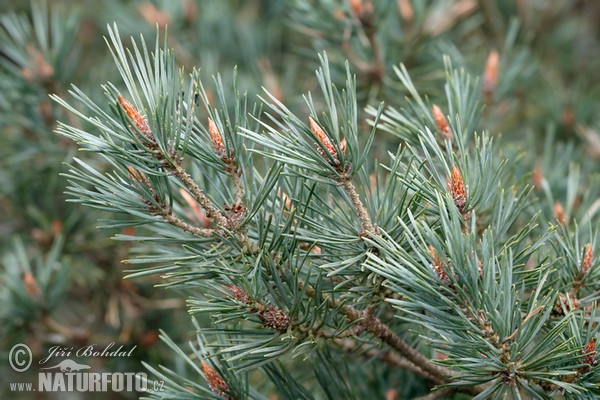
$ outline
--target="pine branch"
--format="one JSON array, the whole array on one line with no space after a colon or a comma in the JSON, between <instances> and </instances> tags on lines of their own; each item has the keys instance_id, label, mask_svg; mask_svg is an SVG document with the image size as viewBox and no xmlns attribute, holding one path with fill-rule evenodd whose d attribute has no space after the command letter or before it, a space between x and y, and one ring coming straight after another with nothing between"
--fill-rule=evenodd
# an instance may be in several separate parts
<instances>
[{"instance_id":1,"label":"pine branch","mask_svg":"<svg viewBox=\"0 0 600 400\"><path fill-rule=\"evenodd\" d=\"M184 231L196 236L209 238L213 237L217 234L218 230L213 229L209 228L201 228L188 223L179 218L172 213L172 210L164 208L156 213L160 214L166 222Z\"/></svg>"},{"instance_id":2,"label":"pine branch","mask_svg":"<svg viewBox=\"0 0 600 400\"><path fill-rule=\"evenodd\" d=\"M453 375L452 371L440 366L436 366L420 353L409 345L391 330L387 325L383 323L376 317L366 312L357 310L350 306L340 304L327 295L323 295L323 300L327 302L330 308L338 308L340 313L344 315L351 322L356 322L364 327L365 331L378 338L425 372L445 382L449 381L449 376ZM316 297L317 293L312 286L299 283L299 288L304 291L309 297Z\"/></svg>"},{"instance_id":3,"label":"pine branch","mask_svg":"<svg viewBox=\"0 0 600 400\"><path fill-rule=\"evenodd\" d=\"M373 224L370 217L357 192L355 187L352 182L352 177L347 175L342 175L338 180L350 198L354 208L358 215L358 217L361 222L363 230L362 234L375 235L377 234L377 228Z\"/></svg>"},{"instance_id":4,"label":"pine branch","mask_svg":"<svg viewBox=\"0 0 600 400\"><path fill-rule=\"evenodd\" d=\"M427 372L407 359L399 356L397 354L390 351L383 351L372 348L363 349L366 345L361 346L356 344L355 340L344 338L336 338L332 341L343 350L351 354L358 354L364 357L371 358L376 358L397 368L406 369L415 373L423 377L436 384L440 384L445 383L445 381L434 375Z\"/></svg>"},{"instance_id":5,"label":"pine branch","mask_svg":"<svg viewBox=\"0 0 600 400\"><path fill-rule=\"evenodd\" d=\"M179 163L167 166L167 168L171 170L178 179L188 188L190 192L206 212L207 216L210 220L215 221L218 226L224 228L228 228L229 224L227 219L214 205L208 198L189 174Z\"/></svg>"}]
</instances>

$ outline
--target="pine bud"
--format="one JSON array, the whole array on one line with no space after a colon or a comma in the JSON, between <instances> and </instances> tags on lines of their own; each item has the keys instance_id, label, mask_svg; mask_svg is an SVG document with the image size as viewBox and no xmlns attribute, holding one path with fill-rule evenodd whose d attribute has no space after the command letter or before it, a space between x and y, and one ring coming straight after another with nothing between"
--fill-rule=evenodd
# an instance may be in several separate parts
<instances>
[{"instance_id":1,"label":"pine bud","mask_svg":"<svg viewBox=\"0 0 600 400\"><path fill-rule=\"evenodd\" d=\"M148 188L150 192L153 192L152 186L146 175L142 172L137 170L130 166L126 166L129 172L129 178L133 181L141 182L142 183Z\"/></svg>"},{"instance_id":2,"label":"pine bud","mask_svg":"<svg viewBox=\"0 0 600 400\"><path fill-rule=\"evenodd\" d=\"M290 198L284 190L283 192L281 188L278 188L277 192L277 196L279 196L283 204L284 210L290 211L294 209L293 208L292 202Z\"/></svg>"},{"instance_id":3,"label":"pine bud","mask_svg":"<svg viewBox=\"0 0 600 400\"><path fill-rule=\"evenodd\" d=\"M232 297L241 303L249 305L249 304L254 303L253 302L250 296L240 287L236 285L230 284L228 287Z\"/></svg>"},{"instance_id":4,"label":"pine bud","mask_svg":"<svg viewBox=\"0 0 600 400\"><path fill-rule=\"evenodd\" d=\"M322 128L309 116L309 121L310 129L330 155L334 157L334 159L338 160L338 155L336 150L334 146ZM346 139L344 138L339 145L340 150L343 156L345 152L347 145Z\"/></svg>"},{"instance_id":5,"label":"pine bud","mask_svg":"<svg viewBox=\"0 0 600 400\"><path fill-rule=\"evenodd\" d=\"M225 157L226 153L224 144L222 136L213 120L209 116L208 121L208 131L215 151L217 155L221 158Z\"/></svg>"},{"instance_id":6,"label":"pine bud","mask_svg":"<svg viewBox=\"0 0 600 400\"><path fill-rule=\"evenodd\" d=\"M431 266L436 274L444 284L448 285L451 282L447 274L444 270L444 263L440 260L435 251L434 247L430 245L428 248L430 254L432 258L432 262Z\"/></svg>"},{"instance_id":7,"label":"pine bud","mask_svg":"<svg viewBox=\"0 0 600 400\"><path fill-rule=\"evenodd\" d=\"M554 207L554 217L558 222L560 225L564 225L566 220L566 214L564 209L561 203L557 201L556 200Z\"/></svg>"},{"instance_id":8,"label":"pine bud","mask_svg":"<svg viewBox=\"0 0 600 400\"><path fill-rule=\"evenodd\" d=\"M130 119L132 120L136 127L142 134L144 137L150 140L154 140L153 136L146 117L141 114L132 104L119 94L118 96L118 100L121 106Z\"/></svg>"},{"instance_id":9,"label":"pine bud","mask_svg":"<svg viewBox=\"0 0 600 400\"><path fill-rule=\"evenodd\" d=\"M435 104L433 104L432 109L432 113L436 124L438 128L443 135L445 139L452 140L452 134L446 118L439 107Z\"/></svg>"},{"instance_id":10,"label":"pine bud","mask_svg":"<svg viewBox=\"0 0 600 400\"><path fill-rule=\"evenodd\" d=\"M564 315L564 311L570 312L570 311L578 309L581 305L581 302L572 294L568 294L558 293L558 298L556 302L554 310L556 314L560 315Z\"/></svg>"},{"instance_id":11,"label":"pine bud","mask_svg":"<svg viewBox=\"0 0 600 400\"><path fill-rule=\"evenodd\" d=\"M278 330L283 331L287 329L290 323L290 318L278 307L273 306L269 306L265 309L259 312L259 316L265 327Z\"/></svg>"},{"instance_id":12,"label":"pine bud","mask_svg":"<svg viewBox=\"0 0 600 400\"><path fill-rule=\"evenodd\" d=\"M450 178L447 181L447 185L455 205L462 214L465 210L466 202L466 192L465 187L462 176L460 172L456 166L453 166Z\"/></svg>"},{"instance_id":13,"label":"pine bud","mask_svg":"<svg viewBox=\"0 0 600 400\"><path fill-rule=\"evenodd\" d=\"M584 276L588 273L592 266L593 257L593 253L591 243L588 243L585 248L583 260L581 264L581 270L582 276Z\"/></svg>"},{"instance_id":14,"label":"pine bud","mask_svg":"<svg viewBox=\"0 0 600 400\"><path fill-rule=\"evenodd\" d=\"M227 385L224 380L214 368L206 362L202 361L201 363L201 367L204 374L212 391L223 398L227 400L233 400L233 397L227 394L226 392L229 391L229 387Z\"/></svg>"},{"instance_id":15,"label":"pine bud","mask_svg":"<svg viewBox=\"0 0 600 400\"><path fill-rule=\"evenodd\" d=\"M533 185L536 190L540 190L542 188L543 184L543 172L539 166L536 166L533 171L532 179Z\"/></svg>"},{"instance_id":16,"label":"pine bud","mask_svg":"<svg viewBox=\"0 0 600 400\"><path fill-rule=\"evenodd\" d=\"M482 83L482 90L485 97L487 101L491 101L494 92L496 88L498 77L499 54L496 50L492 50L489 54L486 62L485 69L483 74Z\"/></svg>"},{"instance_id":17,"label":"pine bud","mask_svg":"<svg viewBox=\"0 0 600 400\"><path fill-rule=\"evenodd\" d=\"M409 23L413 21L414 17L414 11L412 6L410 2L410 0L397 0L398 9L401 16L404 21L409 22Z\"/></svg>"},{"instance_id":18,"label":"pine bud","mask_svg":"<svg viewBox=\"0 0 600 400\"><path fill-rule=\"evenodd\" d=\"M39 298L41 295L41 290L37 281L35 277L29 272L23 274L22 278L25 289L29 297L33 299Z\"/></svg>"},{"instance_id":19,"label":"pine bud","mask_svg":"<svg viewBox=\"0 0 600 400\"><path fill-rule=\"evenodd\" d=\"M584 348L582 352L582 356L581 361L582 363L587 364L591 366L595 364L596 350L596 346L595 339L593 338L589 340L589 341Z\"/></svg>"},{"instance_id":20,"label":"pine bud","mask_svg":"<svg viewBox=\"0 0 600 400\"><path fill-rule=\"evenodd\" d=\"M149 25L153 26L157 26L163 29L170 24L172 19L171 15L167 12L162 11L151 3L149 2L144 2L138 6L139 12Z\"/></svg>"},{"instance_id":21,"label":"pine bud","mask_svg":"<svg viewBox=\"0 0 600 400\"><path fill-rule=\"evenodd\" d=\"M145 174L142 172L141 172L130 166L127 166L127 168L129 172L129 178L132 180L142 181L146 180Z\"/></svg>"},{"instance_id":22,"label":"pine bud","mask_svg":"<svg viewBox=\"0 0 600 400\"><path fill-rule=\"evenodd\" d=\"M342 154L346 154L345 153L347 145L347 143L346 138L343 138L341 142L339 144L339 148Z\"/></svg>"},{"instance_id":23,"label":"pine bud","mask_svg":"<svg viewBox=\"0 0 600 400\"><path fill-rule=\"evenodd\" d=\"M352 12L358 19L362 21L364 17L372 15L373 11L373 6L370 0L348 0Z\"/></svg>"},{"instance_id":24,"label":"pine bud","mask_svg":"<svg viewBox=\"0 0 600 400\"><path fill-rule=\"evenodd\" d=\"M309 116L309 122L311 130L317 138L325 148L331 155L335 155L336 153L335 149L329 138L327 136L322 128Z\"/></svg>"},{"instance_id":25,"label":"pine bud","mask_svg":"<svg viewBox=\"0 0 600 400\"><path fill-rule=\"evenodd\" d=\"M350 6L353 13L353 14L359 18L362 16L363 12L363 7L362 0L349 0Z\"/></svg>"},{"instance_id":26,"label":"pine bud","mask_svg":"<svg viewBox=\"0 0 600 400\"><path fill-rule=\"evenodd\" d=\"M49 81L54 73L54 67L48 63L41 52L33 47L30 43L26 47L29 59L28 66L20 70L23 78L30 81L34 80L38 82L44 82Z\"/></svg>"}]
</instances>

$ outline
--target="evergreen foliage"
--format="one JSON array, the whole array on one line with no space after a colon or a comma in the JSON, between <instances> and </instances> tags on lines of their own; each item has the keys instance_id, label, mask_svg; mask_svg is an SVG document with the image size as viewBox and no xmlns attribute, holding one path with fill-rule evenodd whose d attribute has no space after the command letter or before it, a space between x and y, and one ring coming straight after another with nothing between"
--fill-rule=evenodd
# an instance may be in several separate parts
<instances>
[{"instance_id":1,"label":"evergreen foliage","mask_svg":"<svg viewBox=\"0 0 600 400\"><path fill-rule=\"evenodd\" d=\"M177 342L168 325L161 325L161 336L179 366L143 362L154 378L166 381L165 390L148 394L153 398L267 399L274 393L281 399L450 398L555 398L590 399L599 397L600 368L595 345L599 331L600 268L598 242L600 183L598 172L597 86L573 90L572 98L551 99L547 91L558 90L574 67L563 65L565 37L558 14L568 9L570 22L590 23L578 6L600 15L597 5L548 5L539 23L530 16L537 6L514 2L427 2L351 0L347 1L248 2L261 24L247 37L210 19L211 15L230 16L241 25L235 1L206 3L207 25L197 24L204 36L209 25L225 44L243 43L275 33L303 32L306 36L286 41L276 76L267 57L250 66L250 54L241 54L232 73L208 75L195 68L185 47L187 13L149 34L123 40L123 20L107 25L105 39L118 74L98 88L89 81L66 90L76 46L68 41L72 23L57 23L58 15L37 6L28 35L29 23L14 16L4 19L3 70L22 79L2 83L39 97L50 92L52 120L57 117L56 136L46 138L63 158L72 141L79 149L65 172L48 174L66 187L69 211L60 221L94 217L129 251L127 279L143 280L186 294L194 336L187 347ZM32 274L47 308L53 310L66 287L68 268L51 269L42 261L32 267L19 240L5 262L3 281L26 288L4 292L11 304L31 301L34 285L18 273ZM542 49L551 48L539 33L548 24L557 28L552 34L562 58L547 65ZM48 247L47 264L71 259L58 232ZM37 42L40 58L35 71L19 64L30 39ZM26 73L42 75L47 68L59 86L32 85ZM286 79L286 66L299 75L311 62L317 73L304 81ZM579 85L599 74L589 66L581 65ZM557 123L555 101L569 101ZM210 69L220 62L208 56L199 66ZM292 27L272 22L273 15L289 18ZM210 41L204 54L219 57ZM53 32L51 48L40 32ZM14 307L13 311L38 310L33 306ZM88 214L76 202L97 210ZM34 130L44 133L51 121Z\"/></svg>"}]
</instances>

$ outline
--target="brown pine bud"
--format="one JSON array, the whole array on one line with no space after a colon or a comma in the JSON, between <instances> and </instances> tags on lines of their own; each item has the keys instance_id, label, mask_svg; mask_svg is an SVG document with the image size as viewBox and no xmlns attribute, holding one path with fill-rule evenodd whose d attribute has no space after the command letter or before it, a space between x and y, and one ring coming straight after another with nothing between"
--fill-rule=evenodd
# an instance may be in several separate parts
<instances>
[{"instance_id":1,"label":"brown pine bud","mask_svg":"<svg viewBox=\"0 0 600 400\"><path fill-rule=\"evenodd\" d=\"M564 208L560 202L556 200L554 207L554 218L557 220L560 225L564 225L566 220L566 214Z\"/></svg>"},{"instance_id":2,"label":"brown pine bud","mask_svg":"<svg viewBox=\"0 0 600 400\"><path fill-rule=\"evenodd\" d=\"M221 158L225 157L226 152L222 136L216 125L213 120L209 116L208 121L208 131L216 154Z\"/></svg>"},{"instance_id":3,"label":"brown pine bud","mask_svg":"<svg viewBox=\"0 0 600 400\"><path fill-rule=\"evenodd\" d=\"M327 136L322 128L309 116L309 122L310 128L320 142L331 155L335 155L336 153L335 149L329 138Z\"/></svg>"},{"instance_id":4,"label":"brown pine bud","mask_svg":"<svg viewBox=\"0 0 600 400\"><path fill-rule=\"evenodd\" d=\"M368 24L373 16L373 3L369 0L348 0L352 12L355 17L364 25Z\"/></svg>"},{"instance_id":5,"label":"brown pine bud","mask_svg":"<svg viewBox=\"0 0 600 400\"><path fill-rule=\"evenodd\" d=\"M596 350L596 346L595 339L593 338L589 340L589 341L584 348L582 352L582 357L581 362L585 364L587 364L591 366L595 364Z\"/></svg>"},{"instance_id":6,"label":"brown pine bud","mask_svg":"<svg viewBox=\"0 0 600 400\"><path fill-rule=\"evenodd\" d=\"M347 145L347 143L346 138L343 138L339 145L339 148L342 154L346 154L345 153Z\"/></svg>"},{"instance_id":7,"label":"brown pine bud","mask_svg":"<svg viewBox=\"0 0 600 400\"><path fill-rule=\"evenodd\" d=\"M578 309L581 305L581 303L574 295L569 293L565 294L561 293L558 293L558 298L556 302L554 310L556 314L560 315L564 315L564 311L570 312L570 311Z\"/></svg>"},{"instance_id":8,"label":"brown pine bud","mask_svg":"<svg viewBox=\"0 0 600 400\"><path fill-rule=\"evenodd\" d=\"M495 91L498 79L499 57L498 51L492 50L489 54L486 63L485 68L482 79L482 90L485 97L487 101L491 101L494 91Z\"/></svg>"},{"instance_id":9,"label":"brown pine bud","mask_svg":"<svg viewBox=\"0 0 600 400\"><path fill-rule=\"evenodd\" d=\"M253 302L250 296L240 287L236 285L231 284L229 285L228 286L229 290L233 298L242 303L246 304L250 304Z\"/></svg>"},{"instance_id":10,"label":"brown pine bud","mask_svg":"<svg viewBox=\"0 0 600 400\"><path fill-rule=\"evenodd\" d=\"M432 268L436 274L444 284L448 285L450 282L449 276L447 274L444 269L445 265L439 258L436 253L434 247L430 245L428 248L430 254L432 258L432 265L431 263Z\"/></svg>"},{"instance_id":11,"label":"brown pine bud","mask_svg":"<svg viewBox=\"0 0 600 400\"><path fill-rule=\"evenodd\" d=\"M222 377L219 374L211 365L203 361L201 363L201 367L204 374L212 391L223 398L229 400L233 400L233 397L227 394L226 392L229 391L229 388Z\"/></svg>"},{"instance_id":12,"label":"brown pine bud","mask_svg":"<svg viewBox=\"0 0 600 400\"><path fill-rule=\"evenodd\" d=\"M149 190L152 194L153 192L152 186L146 175L142 172L137 170L130 166L126 166L129 172L129 178L133 181L137 181L144 184Z\"/></svg>"},{"instance_id":13,"label":"brown pine bud","mask_svg":"<svg viewBox=\"0 0 600 400\"><path fill-rule=\"evenodd\" d=\"M588 243L585 248L584 255L581 265L581 270L582 276L584 276L588 273L592 266L593 256L593 252L591 243Z\"/></svg>"},{"instance_id":14,"label":"brown pine bud","mask_svg":"<svg viewBox=\"0 0 600 400\"><path fill-rule=\"evenodd\" d=\"M119 94L118 96L118 100L121 106L125 112L132 121L136 127L142 134L144 137L150 140L153 140L153 135L147 120L145 116L144 116L128 101L124 97Z\"/></svg>"},{"instance_id":15,"label":"brown pine bud","mask_svg":"<svg viewBox=\"0 0 600 400\"><path fill-rule=\"evenodd\" d=\"M462 214L465 210L466 202L466 191L462 175L456 166L453 166L450 178L447 178L447 185L455 205Z\"/></svg>"},{"instance_id":16,"label":"brown pine bud","mask_svg":"<svg viewBox=\"0 0 600 400\"><path fill-rule=\"evenodd\" d=\"M139 12L149 25L153 26L157 26L163 29L170 24L172 19L171 15L167 12L162 11L151 3L149 2L143 2L138 8Z\"/></svg>"},{"instance_id":17,"label":"brown pine bud","mask_svg":"<svg viewBox=\"0 0 600 400\"><path fill-rule=\"evenodd\" d=\"M31 299L35 299L41 297L41 290L38 283L36 279L29 271L23 274L22 278L25 289L28 295Z\"/></svg>"},{"instance_id":18,"label":"brown pine bud","mask_svg":"<svg viewBox=\"0 0 600 400\"><path fill-rule=\"evenodd\" d=\"M329 138L326 134L324 130L309 116L309 123L311 131L313 132L319 141L327 151L336 161L339 160L337 151ZM339 143L340 153L344 154L347 146L346 137ZM322 154L324 154L319 147L318 151Z\"/></svg>"},{"instance_id":19,"label":"brown pine bud","mask_svg":"<svg viewBox=\"0 0 600 400\"><path fill-rule=\"evenodd\" d=\"M543 172L539 166L535 166L533 173L532 178L533 185L536 190L540 190L541 189L543 185L543 181L544 177L543 176Z\"/></svg>"},{"instance_id":20,"label":"brown pine bud","mask_svg":"<svg viewBox=\"0 0 600 400\"><path fill-rule=\"evenodd\" d=\"M41 52L33 47L33 46L29 44L25 47L28 54L28 66L20 70L22 75L27 80L33 80L39 82L45 82L51 79L54 72L54 68L46 60Z\"/></svg>"},{"instance_id":21,"label":"brown pine bud","mask_svg":"<svg viewBox=\"0 0 600 400\"><path fill-rule=\"evenodd\" d=\"M404 21L409 22L409 23L413 21L414 17L414 11L411 3L410 0L397 0L398 9L401 16Z\"/></svg>"},{"instance_id":22,"label":"brown pine bud","mask_svg":"<svg viewBox=\"0 0 600 400\"><path fill-rule=\"evenodd\" d=\"M398 391L395 389L388 389L385 393L385 400L398 400L399 396Z\"/></svg>"},{"instance_id":23,"label":"brown pine bud","mask_svg":"<svg viewBox=\"0 0 600 400\"><path fill-rule=\"evenodd\" d=\"M280 196L282 202L285 210L289 210L289 211L293 210L293 207L292 202L290 198L287 194L287 193L281 190L281 188L278 188L277 193L278 196Z\"/></svg>"},{"instance_id":24,"label":"brown pine bud","mask_svg":"<svg viewBox=\"0 0 600 400\"><path fill-rule=\"evenodd\" d=\"M129 172L129 177L131 180L144 181L147 179L144 173L140 171L139 171L134 168L130 166L127 166L127 168Z\"/></svg>"},{"instance_id":25,"label":"brown pine bud","mask_svg":"<svg viewBox=\"0 0 600 400\"><path fill-rule=\"evenodd\" d=\"M272 306L268 306L267 308L260 311L259 316L265 327L278 330L283 331L287 329L290 323L290 319L288 315L283 312L279 307Z\"/></svg>"},{"instance_id":26,"label":"brown pine bud","mask_svg":"<svg viewBox=\"0 0 600 400\"><path fill-rule=\"evenodd\" d=\"M363 15L364 11L363 4L362 0L348 0L352 12L356 17L360 19Z\"/></svg>"},{"instance_id":27,"label":"brown pine bud","mask_svg":"<svg viewBox=\"0 0 600 400\"><path fill-rule=\"evenodd\" d=\"M452 140L452 134L446 118L440 108L435 104L433 104L432 109L432 113L436 124L438 128L444 137L445 139Z\"/></svg>"}]
</instances>

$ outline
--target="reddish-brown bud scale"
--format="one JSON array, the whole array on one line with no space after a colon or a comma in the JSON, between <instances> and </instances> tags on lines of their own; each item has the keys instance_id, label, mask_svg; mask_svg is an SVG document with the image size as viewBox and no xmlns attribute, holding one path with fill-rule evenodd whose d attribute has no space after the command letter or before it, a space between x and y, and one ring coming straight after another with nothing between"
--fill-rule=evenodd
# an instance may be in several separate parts
<instances>
[{"instance_id":1,"label":"reddish-brown bud scale","mask_svg":"<svg viewBox=\"0 0 600 400\"><path fill-rule=\"evenodd\" d=\"M596 350L596 343L594 338L591 338L584 348L582 353L583 355L581 361L586 364L590 365L590 366L595 364L595 359L597 351Z\"/></svg>"},{"instance_id":2,"label":"reddish-brown bud scale","mask_svg":"<svg viewBox=\"0 0 600 400\"><path fill-rule=\"evenodd\" d=\"M41 290L36 279L31 273L28 272L23 275L22 279L27 293L30 298L34 299L40 296L41 294Z\"/></svg>"},{"instance_id":3,"label":"reddish-brown bud scale","mask_svg":"<svg viewBox=\"0 0 600 400\"><path fill-rule=\"evenodd\" d=\"M282 202L285 210L292 210L293 208L292 202L289 196L285 192L280 189L282 188L278 188L277 195L280 196Z\"/></svg>"},{"instance_id":4,"label":"reddish-brown bud scale","mask_svg":"<svg viewBox=\"0 0 600 400\"><path fill-rule=\"evenodd\" d=\"M346 138L343 138L339 145L339 148L342 154L346 154L345 153L347 145L347 143Z\"/></svg>"},{"instance_id":5,"label":"reddish-brown bud scale","mask_svg":"<svg viewBox=\"0 0 600 400\"><path fill-rule=\"evenodd\" d=\"M447 185L455 205L461 213L465 211L466 201L466 191L462 175L456 166L453 166L450 178L447 181Z\"/></svg>"},{"instance_id":6,"label":"reddish-brown bud scale","mask_svg":"<svg viewBox=\"0 0 600 400\"><path fill-rule=\"evenodd\" d=\"M309 116L309 125L312 132L327 151L334 159L338 160L338 154L334 146L329 138L326 134L324 130ZM340 152L344 155L347 145L346 138L343 138L339 145Z\"/></svg>"},{"instance_id":7,"label":"reddish-brown bud scale","mask_svg":"<svg viewBox=\"0 0 600 400\"><path fill-rule=\"evenodd\" d=\"M588 243L585 248L584 255L581 265L581 271L584 276L588 273L592 266L593 258L593 252L592 248L591 243Z\"/></svg>"},{"instance_id":8,"label":"reddish-brown bud scale","mask_svg":"<svg viewBox=\"0 0 600 400\"><path fill-rule=\"evenodd\" d=\"M27 67L21 69L22 76L27 80L35 80L39 82L43 82L51 79L55 69L45 60L44 55L30 44L29 43L26 47L29 60Z\"/></svg>"},{"instance_id":9,"label":"reddish-brown bud scale","mask_svg":"<svg viewBox=\"0 0 600 400\"><path fill-rule=\"evenodd\" d=\"M436 124L438 128L444 137L445 139L452 140L452 134L446 118L442 111L437 105L433 104L432 109L432 114Z\"/></svg>"},{"instance_id":10,"label":"reddish-brown bud scale","mask_svg":"<svg viewBox=\"0 0 600 400\"><path fill-rule=\"evenodd\" d=\"M229 285L228 286L229 290L233 298L242 303L250 305L253 302L250 296L240 287L236 285L231 284Z\"/></svg>"},{"instance_id":11,"label":"reddish-brown bud scale","mask_svg":"<svg viewBox=\"0 0 600 400\"><path fill-rule=\"evenodd\" d=\"M129 170L129 175L130 179L140 181L144 181L147 179L143 173L130 166L127 166L128 172Z\"/></svg>"},{"instance_id":12,"label":"reddish-brown bud scale","mask_svg":"<svg viewBox=\"0 0 600 400\"><path fill-rule=\"evenodd\" d=\"M290 319L288 315L282 311L279 307L273 306L269 306L261 311L260 310L259 316L265 327L276 330L283 331L287 329L290 323Z\"/></svg>"},{"instance_id":13,"label":"reddish-brown bud scale","mask_svg":"<svg viewBox=\"0 0 600 400\"><path fill-rule=\"evenodd\" d=\"M554 217L558 222L560 225L564 225L564 224L566 220L566 214L564 208L561 203L557 201L558 202L555 202L553 213L554 213Z\"/></svg>"},{"instance_id":14,"label":"reddish-brown bud scale","mask_svg":"<svg viewBox=\"0 0 600 400\"><path fill-rule=\"evenodd\" d=\"M490 101L496 88L498 79L499 59L499 54L496 50L492 50L489 54L486 63L485 68L482 79L482 87L483 93L487 100Z\"/></svg>"},{"instance_id":15,"label":"reddish-brown bud scale","mask_svg":"<svg viewBox=\"0 0 600 400\"><path fill-rule=\"evenodd\" d=\"M208 121L208 130L214 149L216 153L219 157L224 157L226 154L225 148L222 136L216 125L213 120L209 116Z\"/></svg>"},{"instance_id":16,"label":"reddish-brown bud scale","mask_svg":"<svg viewBox=\"0 0 600 400\"><path fill-rule=\"evenodd\" d=\"M215 369L209 364L203 361L201 363L201 367L204 374L212 391L223 398L228 400L232 400L233 398L225 392L229 391L229 388L223 379Z\"/></svg>"},{"instance_id":17,"label":"reddish-brown bud scale","mask_svg":"<svg viewBox=\"0 0 600 400\"><path fill-rule=\"evenodd\" d=\"M143 136L148 139L153 140L153 135L147 120L145 116L144 116L128 101L124 97L119 94L118 99L119 103L125 112L132 121L136 127Z\"/></svg>"},{"instance_id":18,"label":"reddish-brown bud scale","mask_svg":"<svg viewBox=\"0 0 600 400\"><path fill-rule=\"evenodd\" d=\"M536 166L533 171L532 180L534 187L537 191L541 189L543 185L543 181L544 177L543 176L543 172L539 166Z\"/></svg>"},{"instance_id":19,"label":"reddish-brown bud scale","mask_svg":"<svg viewBox=\"0 0 600 400\"><path fill-rule=\"evenodd\" d=\"M309 116L309 123L311 131L313 132L319 141L331 155L335 155L336 153L335 149L329 138L327 136L322 128Z\"/></svg>"},{"instance_id":20,"label":"reddish-brown bud scale","mask_svg":"<svg viewBox=\"0 0 600 400\"><path fill-rule=\"evenodd\" d=\"M409 0L397 0L397 3L400 14L403 20L407 22L412 22L414 18L414 11L412 5Z\"/></svg>"},{"instance_id":21,"label":"reddish-brown bud scale","mask_svg":"<svg viewBox=\"0 0 600 400\"><path fill-rule=\"evenodd\" d=\"M450 281L448 274L444 270L444 264L437 255L433 246L429 245L428 250L432 258L432 265L431 263L432 268L441 281L448 285Z\"/></svg>"},{"instance_id":22,"label":"reddish-brown bud scale","mask_svg":"<svg viewBox=\"0 0 600 400\"><path fill-rule=\"evenodd\" d=\"M361 18L364 12L362 0L348 0L353 14L358 18Z\"/></svg>"}]
</instances>

